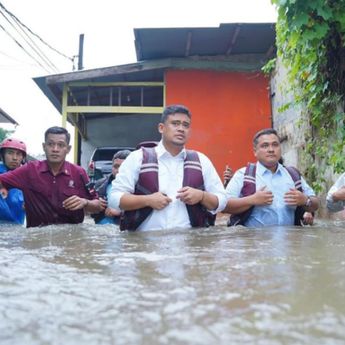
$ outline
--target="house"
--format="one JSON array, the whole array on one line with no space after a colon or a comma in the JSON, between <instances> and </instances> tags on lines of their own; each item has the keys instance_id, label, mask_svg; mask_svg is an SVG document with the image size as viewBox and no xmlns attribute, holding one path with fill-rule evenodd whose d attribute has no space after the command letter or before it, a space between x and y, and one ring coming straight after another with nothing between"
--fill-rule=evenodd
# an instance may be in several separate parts
<instances>
[{"instance_id":1,"label":"house","mask_svg":"<svg viewBox=\"0 0 345 345\"><path fill-rule=\"evenodd\" d=\"M251 140L255 132L262 128L272 126L269 81L261 72L261 68L275 53L275 27L273 23L231 23L212 28L156 28L134 29L137 63L34 78L37 84L62 115L63 126L68 120L75 128L75 160L85 168L94 148L98 146L136 146L139 142L147 140L159 140L157 127L164 105L177 103L186 105L192 111L192 135L187 147L204 152L214 163L220 176L228 163L234 170L253 159Z\"/></svg>"},{"instance_id":2,"label":"house","mask_svg":"<svg viewBox=\"0 0 345 345\"><path fill-rule=\"evenodd\" d=\"M0 107L0 123L10 123L14 125L18 125L18 123L9 115L2 109Z\"/></svg>"}]
</instances>

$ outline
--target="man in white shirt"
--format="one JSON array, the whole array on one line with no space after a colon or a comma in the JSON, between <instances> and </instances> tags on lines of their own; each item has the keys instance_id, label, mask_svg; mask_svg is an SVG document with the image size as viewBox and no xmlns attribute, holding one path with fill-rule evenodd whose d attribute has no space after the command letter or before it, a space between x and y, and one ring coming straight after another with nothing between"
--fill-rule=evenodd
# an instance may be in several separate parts
<instances>
[{"instance_id":1,"label":"man in white shirt","mask_svg":"<svg viewBox=\"0 0 345 345\"><path fill-rule=\"evenodd\" d=\"M328 209L332 212L338 212L344 210L345 204L345 173L343 173L338 179L333 186L332 186L327 195L327 205Z\"/></svg>"},{"instance_id":2,"label":"man in white shirt","mask_svg":"<svg viewBox=\"0 0 345 345\"><path fill-rule=\"evenodd\" d=\"M254 173L246 175L246 168L239 169L230 181L226 188L228 202L224 211L231 214L230 226L239 224L251 227L258 227L278 225L299 225L305 211L312 212L318 208L319 202L314 192L300 175L296 169L284 167L279 161L281 158L281 148L279 136L274 129L270 128L259 131L253 138L254 153L258 162L247 167L248 171L250 166ZM297 214L295 210L300 207Z\"/></svg>"},{"instance_id":3,"label":"man in white shirt","mask_svg":"<svg viewBox=\"0 0 345 345\"><path fill-rule=\"evenodd\" d=\"M121 166L117 178L113 182L109 203L112 207L124 210L125 220L122 224L121 229L136 230L152 230L176 228L188 228L196 226L208 226L209 212L214 215L226 206L226 195L221 181L211 161L201 153L185 149L185 144L190 136L191 114L186 106L178 105L171 105L164 109L161 120L158 126L158 130L161 134L161 140L155 148L142 148L131 153Z\"/></svg>"}]
</instances>

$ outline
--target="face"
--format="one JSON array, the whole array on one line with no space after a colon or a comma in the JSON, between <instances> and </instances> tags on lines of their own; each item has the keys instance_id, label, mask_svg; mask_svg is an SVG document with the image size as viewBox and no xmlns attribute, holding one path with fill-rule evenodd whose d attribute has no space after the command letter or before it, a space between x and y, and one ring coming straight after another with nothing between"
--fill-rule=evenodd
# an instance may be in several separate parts
<instances>
[{"instance_id":1,"label":"face","mask_svg":"<svg viewBox=\"0 0 345 345\"><path fill-rule=\"evenodd\" d=\"M121 165L124 160L122 159L116 158L118 159L115 159L112 165L112 174L115 178L116 176L119 171L119 169Z\"/></svg>"},{"instance_id":2,"label":"face","mask_svg":"<svg viewBox=\"0 0 345 345\"><path fill-rule=\"evenodd\" d=\"M4 162L5 164L9 170L13 170L19 167L21 164L24 158L24 155L22 151L16 149L8 148L4 150Z\"/></svg>"},{"instance_id":3,"label":"face","mask_svg":"<svg viewBox=\"0 0 345 345\"><path fill-rule=\"evenodd\" d=\"M168 146L172 145L179 147L183 147L188 139L190 134L190 130L191 120L186 114L177 113L168 116L166 122L159 124L159 131L162 135L162 139L164 144Z\"/></svg>"},{"instance_id":4,"label":"face","mask_svg":"<svg viewBox=\"0 0 345 345\"><path fill-rule=\"evenodd\" d=\"M45 143L43 143L43 149L45 153L48 163L55 164L64 163L65 159L71 148L71 146L67 144L66 138L65 134L48 134L47 138Z\"/></svg>"},{"instance_id":5,"label":"face","mask_svg":"<svg viewBox=\"0 0 345 345\"><path fill-rule=\"evenodd\" d=\"M269 134L267 135L263 135L258 138L258 143L254 149L254 153L257 160L265 166L269 168L274 167L278 164L278 162L281 157L281 148L280 144L279 139L275 134Z\"/></svg>"}]
</instances>

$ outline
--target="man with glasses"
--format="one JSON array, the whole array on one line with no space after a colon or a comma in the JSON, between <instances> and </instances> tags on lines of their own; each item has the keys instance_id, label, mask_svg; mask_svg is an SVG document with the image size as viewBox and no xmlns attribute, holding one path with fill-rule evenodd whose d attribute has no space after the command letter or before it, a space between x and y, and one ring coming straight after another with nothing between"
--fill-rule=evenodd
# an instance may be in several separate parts
<instances>
[{"instance_id":1,"label":"man with glasses","mask_svg":"<svg viewBox=\"0 0 345 345\"><path fill-rule=\"evenodd\" d=\"M113 184L109 202L110 206L125 211L120 224L121 230L153 230L177 228L204 227L212 224L216 213L224 208L226 202L225 191L218 175L210 160L200 152L185 149L185 145L190 135L191 129L191 113L184 105L172 105L165 108L158 126L158 130L161 135L161 140L156 147L143 147L131 153L123 163Z\"/></svg>"},{"instance_id":2,"label":"man with glasses","mask_svg":"<svg viewBox=\"0 0 345 345\"><path fill-rule=\"evenodd\" d=\"M27 220L27 227L45 226L50 224L79 223L83 222L84 218L84 212L93 213L101 211L104 207L103 203L99 200L97 194L89 191L87 187L89 180L87 175L84 169L65 160L71 148L70 144L70 135L66 129L61 127L50 127L45 133L43 148L46 156L46 160L40 161L32 161L23 166L5 174L0 175L0 185L7 189L14 188L22 189L24 196Z\"/></svg>"}]
</instances>

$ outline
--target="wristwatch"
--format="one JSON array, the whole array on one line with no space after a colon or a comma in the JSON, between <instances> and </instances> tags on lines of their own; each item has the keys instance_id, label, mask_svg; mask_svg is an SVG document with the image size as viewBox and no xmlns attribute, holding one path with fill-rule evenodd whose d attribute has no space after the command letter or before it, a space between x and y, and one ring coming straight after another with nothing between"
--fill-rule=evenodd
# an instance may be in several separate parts
<instances>
[{"instance_id":1,"label":"wristwatch","mask_svg":"<svg viewBox=\"0 0 345 345\"><path fill-rule=\"evenodd\" d=\"M308 195L307 200L305 204L305 208L306 206L307 208L311 206L312 202L312 201Z\"/></svg>"}]
</instances>

